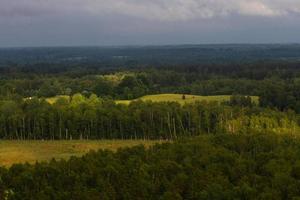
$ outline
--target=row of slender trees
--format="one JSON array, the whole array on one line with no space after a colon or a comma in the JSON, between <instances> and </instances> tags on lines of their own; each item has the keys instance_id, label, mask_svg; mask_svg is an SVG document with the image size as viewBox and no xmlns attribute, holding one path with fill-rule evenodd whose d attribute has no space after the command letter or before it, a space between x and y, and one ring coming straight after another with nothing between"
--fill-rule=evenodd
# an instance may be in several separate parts
<instances>
[{"instance_id":1,"label":"row of slender trees","mask_svg":"<svg viewBox=\"0 0 300 200\"><path fill-rule=\"evenodd\" d=\"M231 102L223 105L216 102L197 102L193 104L187 104L182 106L176 102L163 103L143 102L141 101L133 102L129 105L117 104L113 101L109 100L104 100L94 95L87 98L80 94L76 94L69 98L61 97L51 103L48 102L44 99L34 98L15 100L5 100L0 102L0 138L9 139L108 139L116 138L121 139L173 139L185 136L194 136L203 133L213 134L223 132L237 133L249 129L257 131L267 131L295 133L299 128L298 116L293 112L281 112L269 109L265 109L254 106L240 103L247 103L247 98L241 102L239 98L232 98Z\"/></svg>"}]
</instances>

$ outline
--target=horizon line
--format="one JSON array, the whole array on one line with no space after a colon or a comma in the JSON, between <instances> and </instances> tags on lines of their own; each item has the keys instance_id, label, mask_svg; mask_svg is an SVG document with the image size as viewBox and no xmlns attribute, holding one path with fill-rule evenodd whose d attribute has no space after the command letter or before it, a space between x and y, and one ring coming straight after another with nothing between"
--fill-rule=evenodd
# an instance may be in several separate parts
<instances>
[{"instance_id":1,"label":"horizon line","mask_svg":"<svg viewBox=\"0 0 300 200\"><path fill-rule=\"evenodd\" d=\"M267 43L250 43L244 42L246 43L194 43L196 44L189 43L185 43L179 44L181 43L175 44L134 44L106 45L46 45L26 46L6 46L0 47L0 49L14 49L39 48L129 48L150 47L166 47L187 46L231 46L229 45L236 46L240 45L242 46L249 45L247 46L262 45L300 45L300 42L287 42Z\"/></svg>"}]
</instances>

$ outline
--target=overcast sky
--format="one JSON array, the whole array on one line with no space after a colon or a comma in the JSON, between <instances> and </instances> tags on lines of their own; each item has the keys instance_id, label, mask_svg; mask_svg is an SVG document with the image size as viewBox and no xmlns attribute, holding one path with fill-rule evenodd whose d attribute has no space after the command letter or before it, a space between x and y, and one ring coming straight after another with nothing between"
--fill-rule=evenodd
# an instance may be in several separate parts
<instances>
[{"instance_id":1,"label":"overcast sky","mask_svg":"<svg viewBox=\"0 0 300 200\"><path fill-rule=\"evenodd\" d=\"M300 43L300 0L0 0L0 46L66 46L89 45L145 45L182 44L233 43Z\"/></svg>"}]
</instances>

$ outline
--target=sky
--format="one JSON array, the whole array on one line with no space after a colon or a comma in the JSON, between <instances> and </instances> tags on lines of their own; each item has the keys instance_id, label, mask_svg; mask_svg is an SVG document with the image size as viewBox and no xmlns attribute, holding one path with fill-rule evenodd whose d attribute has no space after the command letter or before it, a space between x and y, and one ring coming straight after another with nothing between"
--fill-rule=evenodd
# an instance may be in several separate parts
<instances>
[{"instance_id":1,"label":"sky","mask_svg":"<svg viewBox=\"0 0 300 200\"><path fill-rule=\"evenodd\" d=\"M203 44L238 43L300 43L300 0L0 0L0 47L45 46L98 46L121 45L155 45L178 44Z\"/></svg>"}]
</instances>

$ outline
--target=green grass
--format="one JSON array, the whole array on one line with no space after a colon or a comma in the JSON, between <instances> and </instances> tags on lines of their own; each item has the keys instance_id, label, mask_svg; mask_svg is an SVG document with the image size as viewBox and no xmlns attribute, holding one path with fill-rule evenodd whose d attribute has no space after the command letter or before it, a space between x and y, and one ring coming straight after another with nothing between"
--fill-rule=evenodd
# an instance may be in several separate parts
<instances>
[{"instance_id":1,"label":"green grass","mask_svg":"<svg viewBox=\"0 0 300 200\"><path fill-rule=\"evenodd\" d=\"M115 102L121 104L127 104L127 106L130 102L138 100L146 101L161 102L177 102L181 104L189 103L193 103L197 101L207 101L209 102L214 101L218 102L229 101L231 96L229 95L208 96L189 95L185 95L185 100L182 99L182 94L160 94L156 95L150 95L144 96L140 98L133 100L119 100ZM251 96L252 100L254 103L258 103L258 97L256 96Z\"/></svg>"},{"instance_id":2,"label":"green grass","mask_svg":"<svg viewBox=\"0 0 300 200\"><path fill-rule=\"evenodd\" d=\"M223 95L209 96L189 95L185 95L185 100L182 99L182 94L158 94L156 95L149 95L141 97L137 99L131 100L116 100L115 102L118 104L124 104L128 105L129 104L133 101L142 100L142 101L163 102L177 102L183 105L184 104L189 103L193 103L197 101L206 101L210 102L214 101L219 102L229 101L231 96L232 95ZM65 95L61 95L59 96L48 98L45 100L51 104L52 104L56 102L58 98L62 98L69 99L70 97ZM252 101L257 104L258 104L259 98L258 96L251 96Z\"/></svg>"},{"instance_id":3,"label":"green grass","mask_svg":"<svg viewBox=\"0 0 300 200\"><path fill-rule=\"evenodd\" d=\"M143 144L147 147L156 143L159 143L159 141L130 140L83 140L61 141L9 141L5 140L0 142L0 166L4 166L8 167L12 165L12 164L29 162L27 163L34 163L37 161L48 161L53 158L58 159L67 159L73 156L81 156L91 150L107 149L114 151L120 148L125 147L130 147Z\"/></svg>"}]
</instances>

